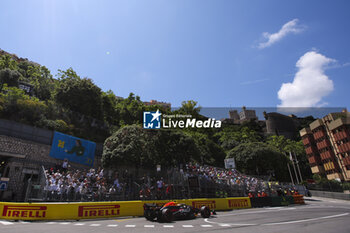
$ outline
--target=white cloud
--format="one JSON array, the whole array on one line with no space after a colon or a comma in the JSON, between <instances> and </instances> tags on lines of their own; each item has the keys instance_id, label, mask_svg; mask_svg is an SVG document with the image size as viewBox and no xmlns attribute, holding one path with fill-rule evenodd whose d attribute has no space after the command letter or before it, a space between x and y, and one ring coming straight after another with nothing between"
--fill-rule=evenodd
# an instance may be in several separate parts
<instances>
[{"instance_id":1,"label":"white cloud","mask_svg":"<svg viewBox=\"0 0 350 233\"><path fill-rule=\"evenodd\" d=\"M296 66L298 70L294 77L293 83L283 83L278 93L278 97L281 101L281 104L277 107L320 107L325 105L328 103L321 102L323 97L327 96L329 94L334 90L333 81L329 79L327 75L324 74L324 70L326 69L328 64L335 62L335 60L327 57L321 54L314 51L311 51L306 53L297 61Z\"/></svg>"},{"instance_id":2,"label":"white cloud","mask_svg":"<svg viewBox=\"0 0 350 233\"><path fill-rule=\"evenodd\" d=\"M263 33L263 37L267 39L267 40L268 41L259 43L258 48L262 49L270 46L275 43L279 41L286 36L291 33L295 34L303 31L305 28L304 26L298 25L298 19L293 19L282 26L282 27L278 32L271 34L267 32L265 32Z\"/></svg>"},{"instance_id":3,"label":"white cloud","mask_svg":"<svg viewBox=\"0 0 350 233\"><path fill-rule=\"evenodd\" d=\"M336 63L335 63L332 65L327 67L327 69L334 69L343 68L349 66L350 66L350 62L347 62L342 64Z\"/></svg>"}]
</instances>

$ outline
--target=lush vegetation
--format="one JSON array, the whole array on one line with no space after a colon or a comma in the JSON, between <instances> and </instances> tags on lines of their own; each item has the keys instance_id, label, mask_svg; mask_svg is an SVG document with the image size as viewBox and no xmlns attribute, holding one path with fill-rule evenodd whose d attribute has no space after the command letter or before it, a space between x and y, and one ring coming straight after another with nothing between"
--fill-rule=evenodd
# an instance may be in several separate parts
<instances>
[{"instance_id":1,"label":"lush vegetation","mask_svg":"<svg viewBox=\"0 0 350 233\"><path fill-rule=\"evenodd\" d=\"M288 140L281 136L265 136L262 126L253 121L238 125L223 125L221 129L178 129L144 130L141 125L143 112L160 109L162 113L171 114L189 114L198 119L206 119L200 113L200 107L196 101L191 100L183 102L181 107L174 111L157 106L147 106L136 96L132 93L126 98L117 97L111 90L105 92L95 85L92 79L81 77L71 68L64 70L59 70L55 78L46 67L25 60L15 61L8 55L2 55L0 59L0 117L77 136L97 142L104 142L104 150L102 159L104 166L109 167L117 166L121 164L136 166L175 165L191 161L223 167L225 157L234 157L239 170L254 175L274 175L276 180L289 181L286 164L290 162L287 152L292 151L297 155L303 173L306 177L310 177L310 170L307 164L306 156L301 142ZM20 85L30 86L29 90L21 90Z\"/></svg>"},{"instance_id":2,"label":"lush vegetation","mask_svg":"<svg viewBox=\"0 0 350 233\"><path fill-rule=\"evenodd\" d=\"M27 61L16 61L12 59L10 55L2 55L0 59L0 117L48 129L55 130L98 142L102 142L117 129L125 125L141 123L142 115L142 111L156 109L157 106L148 107L143 104L139 97L131 93L127 99L118 98L111 90L105 92L95 85L91 79L81 77L71 68L64 71L60 69L55 79L46 67ZM30 87L29 90L24 91L18 87L23 84Z\"/></svg>"}]
</instances>

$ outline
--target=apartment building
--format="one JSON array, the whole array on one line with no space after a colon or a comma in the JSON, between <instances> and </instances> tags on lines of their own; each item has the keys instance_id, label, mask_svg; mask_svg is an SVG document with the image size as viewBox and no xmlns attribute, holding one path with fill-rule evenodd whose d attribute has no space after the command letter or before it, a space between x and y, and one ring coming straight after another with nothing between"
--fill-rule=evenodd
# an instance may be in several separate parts
<instances>
[{"instance_id":1,"label":"apartment building","mask_svg":"<svg viewBox=\"0 0 350 233\"><path fill-rule=\"evenodd\" d=\"M350 115L346 109L338 113L331 113L320 119L318 119L313 122L306 128L299 131L302 139L312 172L315 174L325 174L328 180L337 179L345 181L350 181Z\"/></svg>"},{"instance_id":2,"label":"apartment building","mask_svg":"<svg viewBox=\"0 0 350 233\"><path fill-rule=\"evenodd\" d=\"M165 108L165 109L169 109L170 111L171 107L171 103L163 102L155 100L151 100L150 102L143 102L146 106L157 105L158 105Z\"/></svg>"}]
</instances>

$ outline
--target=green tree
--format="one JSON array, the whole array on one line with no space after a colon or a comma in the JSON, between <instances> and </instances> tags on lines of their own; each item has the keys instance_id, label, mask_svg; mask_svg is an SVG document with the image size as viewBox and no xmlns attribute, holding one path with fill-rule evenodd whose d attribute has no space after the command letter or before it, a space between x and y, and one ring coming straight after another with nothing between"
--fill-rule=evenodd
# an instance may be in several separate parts
<instances>
[{"instance_id":1,"label":"green tree","mask_svg":"<svg viewBox=\"0 0 350 233\"><path fill-rule=\"evenodd\" d=\"M273 136L269 136L266 141L268 145L269 145L275 148L280 152L282 153L286 153L287 145L289 149L290 148L289 143L290 139L289 141L283 136L271 135Z\"/></svg>"},{"instance_id":2,"label":"green tree","mask_svg":"<svg viewBox=\"0 0 350 233\"><path fill-rule=\"evenodd\" d=\"M16 70L12 70L8 68L5 68L0 70L0 91L1 91L4 84L7 84L7 86L13 86L18 87L20 76L21 78L21 74Z\"/></svg>"},{"instance_id":3,"label":"green tree","mask_svg":"<svg viewBox=\"0 0 350 233\"><path fill-rule=\"evenodd\" d=\"M258 142L262 140L262 138L260 134L256 131L251 129L247 126L230 125L228 126L224 126L223 129L215 134L214 137L218 139L219 144L226 150L230 150L241 143L256 142Z\"/></svg>"},{"instance_id":4,"label":"green tree","mask_svg":"<svg viewBox=\"0 0 350 233\"><path fill-rule=\"evenodd\" d=\"M26 72L26 78L22 80L34 86L33 87L34 95L41 100L46 100L51 99L53 93L55 88L55 84L56 80L54 80L49 70L44 66L28 66Z\"/></svg>"},{"instance_id":5,"label":"green tree","mask_svg":"<svg viewBox=\"0 0 350 233\"><path fill-rule=\"evenodd\" d=\"M64 71L60 70L58 75L59 79L59 84L56 90L56 101L62 106L69 109L74 112L78 112L85 115L101 120L103 119L102 108L102 92L100 88L95 85L91 79L85 78L80 78L72 68L67 69L69 70Z\"/></svg>"},{"instance_id":6,"label":"green tree","mask_svg":"<svg viewBox=\"0 0 350 233\"><path fill-rule=\"evenodd\" d=\"M118 102L116 106L117 115L119 116L119 125L121 126L125 125L140 124L142 123L143 116L143 112L145 109L145 107L139 96L135 96L134 93L130 93L128 97L124 99L118 100Z\"/></svg>"},{"instance_id":7,"label":"green tree","mask_svg":"<svg viewBox=\"0 0 350 233\"><path fill-rule=\"evenodd\" d=\"M187 134L191 136L194 140L200 153L200 160L198 161L202 164L212 165L216 166L223 167L226 154L222 147L221 147L209 138L207 134L202 133L194 131L188 131Z\"/></svg>"},{"instance_id":8,"label":"green tree","mask_svg":"<svg viewBox=\"0 0 350 233\"><path fill-rule=\"evenodd\" d=\"M103 110L104 120L109 123L109 124L118 125L118 121L119 119L116 108L118 100L112 90L110 90L106 92L102 92L102 108Z\"/></svg>"},{"instance_id":9,"label":"green tree","mask_svg":"<svg viewBox=\"0 0 350 233\"><path fill-rule=\"evenodd\" d=\"M177 111L177 112L185 114L192 115L192 117L195 117L199 116L199 111L200 113L201 108L202 107L198 106L198 102L193 100L189 100L187 101L183 101L181 106Z\"/></svg>"},{"instance_id":10,"label":"green tree","mask_svg":"<svg viewBox=\"0 0 350 233\"><path fill-rule=\"evenodd\" d=\"M158 130L146 130L136 125L132 125L121 128L105 141L102 159L102 162L105 167L115 167L119 165L142 166L151 167L160 164L164 166L172 166L181 163L185 163L189 161L198 161L200 158L200 152L199 152L195 142L191 137L179 131L173 130L166 130L162 129Z\"/></svg>"},{"instance_id":11,"label":"green tree","mask_svg":"<svg viewBox=\"0 0 350 233\"><path fill-rule=\"evenodd\" d=\"M283 136L278 136L274 135L267 138L266 143L285 155L288 159L289 163L293 162L289 160L290 156L289 152L290 153L292 153L295 159L294 155L297 158L302 175L305 178L311 178L312 173L311 172L311 171L302 141L296 141L288 139L287 139Z\"/></svg>"},{"instance_id":12,"label":"green tree","mask_svg":"<svg viewBox=\"0 0 350 233\"><path fill-rule=\"evenodd\" d=\"M20 115L22 119L20 120L25 123L30 124L39 120L43 117L45 117L46 111L47 111L47 107L45 103L36 98L33 98L29 99L20 99L17 101L18 115Z\"/></svg>"},{"instance_id":13,"label":"green tree","mask_svg":"<svg viewBox=\"0 0 350 233\"><path fill-rule=\"evenodd\" d=\"M41 119L45 115L47 111L47 107L45 103L34 97L29 97L31 96L26 95L24 91L16 87L7 87L7 85L4 85L3 91L0 95L3 101L3 105L2 109L1 116L10 119L20 121L26 123L32 124Z\"/></svg>"},{"instance_id":14,"label":"green tree","mask_svg":"<svg viewBox=\"0 0 350 233\"><path fill-rule=\"evenodd\" d=\"M235 158L237 169L247 174L254 175L269 175L269 171L273 170L277 179L281 181L285 181L288 180L287 164L288 160L285 156L274 148L269 146L262 142L250 142L246 143L242 143L234 148L228 152L227 158Z\"/></svg>"},{"instance_id":15,"label":"green tree","mask_svg":"<svg viewBox=\"0 0 350 233\"><path fill-rule=\"evenodd\" d=\"M0 57L0 69L4 69L7 68L12 70L16 70L18 68L17 65L16 61L12 59L13 58L9 55L3 55L1 56Z\"/></svg>"}]
</instances>

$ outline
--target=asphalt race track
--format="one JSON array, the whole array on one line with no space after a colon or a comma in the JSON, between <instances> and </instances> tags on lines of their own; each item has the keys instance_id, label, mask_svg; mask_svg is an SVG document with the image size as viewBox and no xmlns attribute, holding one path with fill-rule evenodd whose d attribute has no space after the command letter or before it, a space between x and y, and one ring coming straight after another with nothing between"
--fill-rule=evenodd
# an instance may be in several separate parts
<instances>
[{"instance_id":1,"label":"asphalt race track","mask_svg":"<svg viewBox=\"0 0 350 233\"><path fill-rule=\"evenodd\" d=\"M308 198L306 201L307 205L299 206L299 205L284 207L264 208L260 208L219 212L215 216L208 219L198 218L194 220L180 221L169 223L150 222L140 217L134 218L130 217L105 220L67 221L43 222L19 222L0 220L0 232L12 233L34 233L45 232L64 233L115 232L174 232L178 233L187 232L244 232L248 233L253 232L286 232L290 233L295 232L314 232L321 233L323 232L350 233L350 202L332 199L318 198Z\"/></svg>"}]
</instances>

